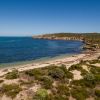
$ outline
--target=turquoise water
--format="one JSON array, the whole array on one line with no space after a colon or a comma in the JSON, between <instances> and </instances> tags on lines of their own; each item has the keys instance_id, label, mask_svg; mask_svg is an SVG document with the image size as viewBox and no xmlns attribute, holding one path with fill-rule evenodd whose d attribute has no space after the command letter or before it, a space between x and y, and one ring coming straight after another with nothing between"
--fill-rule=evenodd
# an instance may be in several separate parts
<instances>
[{"instance_id":1,"label":"turquoise water","mask_svg":"<svg viewBox=\"0 0 100 100\"><path fill-rule=\"evenodd\" d=\"M82 52L82 49L81 48L83 44L81 41L71 41L67 40L69 41L59 40L48 40L38 39L34 39L30 37L0 37L0 64L16 63L19 62L31 61L43 58L50 58L55 57L60 55L69 54L67 55L72 54L78 54Z\"/></svg>"}]
</instances>

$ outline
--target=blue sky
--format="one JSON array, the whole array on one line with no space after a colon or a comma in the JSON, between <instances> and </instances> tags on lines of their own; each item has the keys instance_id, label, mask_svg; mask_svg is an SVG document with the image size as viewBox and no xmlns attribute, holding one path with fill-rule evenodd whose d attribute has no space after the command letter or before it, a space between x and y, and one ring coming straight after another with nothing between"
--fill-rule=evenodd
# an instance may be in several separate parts
<instances>
[{"instance_id":1,"label":"blue sky","mask_svg":"<svg viewBox=\"0 0 100 100\"><path fill-rule=\"evenodd\" d=\"M15 36L22 35L26 36L27 35L29 36L35 34L49 33L60 32L100 32L100 0L0 0L0 36Z\"/></svg>"}]
</instances>

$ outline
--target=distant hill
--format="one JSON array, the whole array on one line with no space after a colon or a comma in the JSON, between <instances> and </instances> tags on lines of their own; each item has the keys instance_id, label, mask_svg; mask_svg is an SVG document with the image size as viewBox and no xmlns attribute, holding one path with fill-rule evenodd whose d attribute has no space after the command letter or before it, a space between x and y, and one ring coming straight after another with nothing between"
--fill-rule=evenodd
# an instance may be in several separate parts
<instances>
[{"instance_id":1,"label":"distant hill","mask_svg":"<svg viewBox=\"0 0 100 100\"><path fill-rule=\"evenodd\" d=\"M97 47L95 48L100 48L100 33L53 33L51 34L46 34L35 36L33 36L33 38L44 39L48 39L61 40L78 40L82 41L88 45L89 45L89 48L91 45L92 48Z\"/></svg>"}]
</instances>

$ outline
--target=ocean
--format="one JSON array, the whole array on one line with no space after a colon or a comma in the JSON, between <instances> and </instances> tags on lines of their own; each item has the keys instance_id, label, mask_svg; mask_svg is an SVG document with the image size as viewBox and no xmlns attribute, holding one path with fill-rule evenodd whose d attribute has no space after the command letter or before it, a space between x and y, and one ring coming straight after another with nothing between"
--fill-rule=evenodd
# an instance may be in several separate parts
<instances>
[{"instance_id":1,"label":"ocean","mask_svg":"<svg viewBox=\"0 0 100 100\"><path fill-rule=\"evenodd\" d=\"M0 37L0 64L17 63L17 62L32 61L38 59L45 58L43 57L48 57L50 58L55 57L60 55L69 54L67 55L74 54L78 54L82 52L82 48L81 48L83 44L81 41L75 41L67 40L69 41L63 40L50 40L38 39L34 39L31 37Z\"/></svg>"}]
</instances>

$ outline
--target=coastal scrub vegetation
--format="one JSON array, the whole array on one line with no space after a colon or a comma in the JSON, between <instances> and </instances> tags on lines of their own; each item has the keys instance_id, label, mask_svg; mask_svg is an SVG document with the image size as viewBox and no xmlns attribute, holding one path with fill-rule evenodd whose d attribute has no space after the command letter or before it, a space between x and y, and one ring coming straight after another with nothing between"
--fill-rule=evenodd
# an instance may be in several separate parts
<instances>
[{"instance_id":1,"label":"coastal scrub vegetation","mask_svg":"<svg viewBox=\"0 0 100 100\"><path fill-rule=\"evenodd\" d=\"M44 88L48 89L52 88L53 79L51 77L47 76L43 76L42 78L41 76L41 83L42 81L41 85L42 84Z\"/></svg>"},{"instance_id":2,"label":"coastal scrub vegetation","mask_svg":"<svg viewBox=\"0 0 100 100\"><path fill-rule=\"evenodd\" d=\"M51 65L41 68L37 68L20 72L17 70L13 70L13 71L8 73L4 76L4 80L2 79L0 83L0 96L4 95L4 94L12 98L16 98L16 97L21 91L25 91L27 90L31 98L33 98L29 100L69 100L69 98L73 98L77 100L86 100L86 99L91 97L95 99L96 100L100 100L97 98L100 98L100 67L92 64L100 63L98 59L97 60L85 61L81 61L80 63L72 65L67 69L66 67L68 66L64 65L58 65L60 66L55 65ZM75 70L77 70L82 73L80 75L83 77L79 79L74 79L74 73L71 72ZM17 83L9 84L3 82L6 80L12 80L13 82L13 79L18 79ZM88 71L82 67L84 66L82 65L86 65L88 69ZM34 90L35 88L35 92ZM86 63L87 62L89 63Z\"/></svg>"},{"instance_id":3,"label":"coastal scrub vegetation","mask_svg":"<svg viewBox=\"0 0 100 100\"><path fill-rule=\"evenodd\" d=\"M9 72L7 73L5 78L8 79L17 79L19 76L18 70L12 70L12 72Z\"/></svg>"},{"instance_id":4,"label":"coastal scrub vegetation","mask_svg":"<svg viewBox=\"0 0 100 100\"><path fill-rule=\"evenodd\" d=\"M88 92L85 88L81 87L73 87L71 90L72 97L76 98L76 100L87 100L85 99L89 97L89 93Z\"/></svg>"},{"instance_id":5,"label":"coastal scrub vegetation","mask_svg":"<svg viewBox=\"0 0 100 100\"><path fill-rule=\"evenodd\" d=\"M5 93L6 95L11 97L12 98L16 97L17 94L22 90L20 86L16 84L9 84L11 85L4 84L1 88L1 92L0 90L1 93Z\"/></svg>"},{"instance_id":6,"label":"coastal scrub vegetation","mask_svg":"<svg viewBox=\"0 0 100 100\"><path fill-rule=\"evenodd\" d=\"M33 96L33 100L48 100L48 93L46 89L41 89L37 90L37 91L34 97Z\"/></svg>"}]
</instances>

